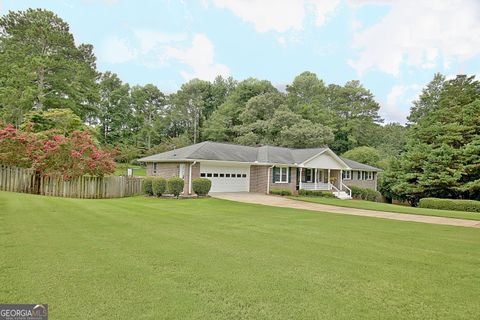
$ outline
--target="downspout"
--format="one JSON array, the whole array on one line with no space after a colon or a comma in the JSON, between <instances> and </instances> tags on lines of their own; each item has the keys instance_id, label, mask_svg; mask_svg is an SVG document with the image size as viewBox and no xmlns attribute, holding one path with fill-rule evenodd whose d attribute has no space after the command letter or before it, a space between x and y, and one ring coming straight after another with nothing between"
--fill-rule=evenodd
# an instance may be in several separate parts
<instances>
[{"instance_id":1,"label":"downspout","mask_svg":"<svg viewBox=\"0 0 480 320\"><path fill-rule=\"evenodd\" d=\"M276 166L274 165L270 167L269 166L267 173L267 194L271 193L270 192L270 173L271 169L272 169Z\"/></svg>"},{"instance_id":2,"label":"downspout","mask_svg":"<svg viewBox=\"0 0 480 320\"><path fill-rule=\"evenodd\" d=\"M196 163L198 161L194 161L194 162L190 164L189 169L189 194L193 193L192 192L192 168Z\"/></svg>"}]
</instances>

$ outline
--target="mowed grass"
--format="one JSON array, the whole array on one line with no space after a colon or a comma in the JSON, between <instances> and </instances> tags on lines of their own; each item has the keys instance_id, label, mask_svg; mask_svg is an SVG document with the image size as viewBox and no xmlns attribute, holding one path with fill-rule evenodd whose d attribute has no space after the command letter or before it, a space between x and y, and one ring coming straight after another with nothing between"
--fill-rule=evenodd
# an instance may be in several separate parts
<instances>
[{"instance_id":1,"label":"mowed grass","mask_svg":"<svg viewBox=\"0 0 480 320\"><path fill-rule=\"evenodd\" d=\"M114 173L112 174L115 176L126 176L127 174L127 169L132 167L133 171L133 175L136 176L146 176L146 168L141 166L121 163L116 163L116 168Z\"/></svg>"},{"instance_id":2,"label":"mowed grass","mask_svg":"<svg viewBox=\"0 0 480 320\"><path fill-rule=\"evenodd\" d=\"M78 200L0 192L0 296L2 303L48 303L51 319L478 319L480 315L480 229L434 225L243 204L216 199L164 200L139 197L107 200Z\"/></svg>"},{"instance_id":3,"label":"mowed grass","mask_svg":"<svg viewBox=\"0 0 480 320\"><path fill-rule=\"evenodd\" d=\"M289 198L296 200L311 202L330 205L352 208L391 212L422 215L445 217L474 220L480 220L480 213L474 212L455 211L449 210L443 210L422 208L376 202L360 200L345 200L334 198L310 197L295 196Z\"/></svg>"}]
</instances>

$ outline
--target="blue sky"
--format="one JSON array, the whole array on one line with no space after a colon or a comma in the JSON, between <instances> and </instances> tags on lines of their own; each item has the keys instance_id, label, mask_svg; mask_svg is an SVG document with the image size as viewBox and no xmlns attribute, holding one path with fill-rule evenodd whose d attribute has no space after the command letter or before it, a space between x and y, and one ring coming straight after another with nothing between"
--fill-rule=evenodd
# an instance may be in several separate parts
<instances>
[{"instance_id":1,"label":"blue sky","mask_svg":"<svg viewBox=\"0 0 480 320\"><path fill-rule=\"evenodd\" d=\"M230 75L239 80L251 77L269 80L280 89L291 82L295 76L306 70L314 72L327 83L341 84L356 78L371 90L382 107L381 114L388 121L404 122L412 101L416 98L424 85L431 80L435 72L440 72L450 77L458 73L479 74L480 63L480 0L453 0L449 1L427 0L194 0L187 1L161 0L156 1L98 0L52 0L34 1L13 0L0 2L0 10L3 15L6 11L40 7L52 10L69 23L77 42L94 44L99 71L111 70L131 84L155 83L162 91L169 93L177 90L181 84L195 77L211 81L217 74Z\"/></svg>"}]
</instances>

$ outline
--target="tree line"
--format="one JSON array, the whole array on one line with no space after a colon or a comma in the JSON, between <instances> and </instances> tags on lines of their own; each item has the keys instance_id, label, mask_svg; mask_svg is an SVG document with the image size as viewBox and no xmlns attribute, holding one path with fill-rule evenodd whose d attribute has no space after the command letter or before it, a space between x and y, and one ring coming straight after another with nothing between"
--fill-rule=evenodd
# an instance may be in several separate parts
<instances>
[{"instance_id":1,"label":"tree line","mask_svg":"<svg viewBox=\"0 0 480 320\"><path fill-rule=\"evenodd\" d=\"M194 79L185 83L175 92L166 94L153 84L131 85L121 80L114 72L98 72L92 44L76 44L67 23L51 11L39 9L29 9L25 11L10 12L0 18L0 122L13 124L17 127L41 131L49 127L91 131L100 144L118 149L117 161L128 162L139 157L206 140L252 145L267 144L297 148L327 146L351 159L386 169L382 179L381 191L390 198L404 199L414 203L424 196L467 197L478 198L479 177L478 154L479 84L474 78L461 76L449 81L438 74L413 104L407 125L385 124L379 114L380 106L373 94L358 81L352 80L342 85L326 83L313 72L306 71L296 76L284 90L279 90L270 81L252 78L239 81L232 78L217 77L214 81Z\"/></svg>"}]
</instances>

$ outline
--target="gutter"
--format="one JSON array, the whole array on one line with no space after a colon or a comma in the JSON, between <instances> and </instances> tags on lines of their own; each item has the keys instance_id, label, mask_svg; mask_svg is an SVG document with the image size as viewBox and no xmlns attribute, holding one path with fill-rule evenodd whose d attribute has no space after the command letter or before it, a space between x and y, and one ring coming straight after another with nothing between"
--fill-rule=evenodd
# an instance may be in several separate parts
<instances>
[{"instance_id":1,"label":"gutter","mask_svg":"<svg viewBox=\"0 0 480 320\"><path fill-rule=\"evenodd\" d=\"M190 163L189 170L189 194L193 193L192 192L192 166L193 166L197 163L196 159L193 163Z\"/></svg>"},{"instance_id":2,"label":"gutter","mask_svg":"<svg viewBox=\"0 0 480 320\"><path fill-rule=\"evenodd\" d=\"M271 193L270 192L270 173L271 169L272 169L276 166L274 165L270 167L269 166L267 173L267 194Z\"/></svg>"}]
</instances>

